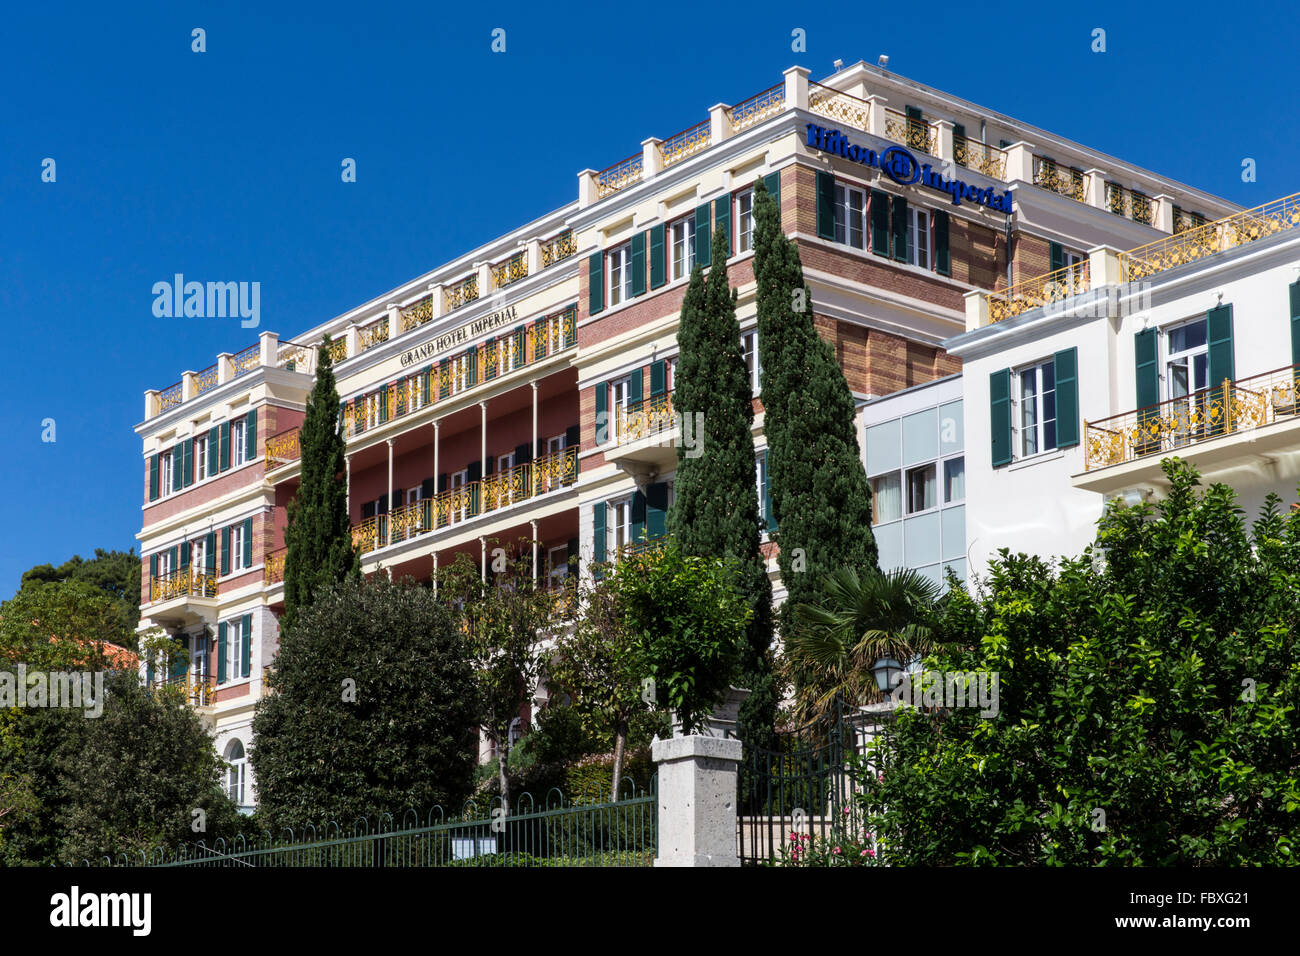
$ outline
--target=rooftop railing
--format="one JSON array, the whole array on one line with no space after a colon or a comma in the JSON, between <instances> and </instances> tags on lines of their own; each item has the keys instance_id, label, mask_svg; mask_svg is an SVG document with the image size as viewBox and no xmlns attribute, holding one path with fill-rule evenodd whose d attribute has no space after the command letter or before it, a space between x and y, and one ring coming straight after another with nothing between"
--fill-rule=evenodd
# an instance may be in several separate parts
<instances>
[{"instance_id":1,"label":"rooftop railing","mask_svg":"<svg viewBox=\"0 0 1300 956\"><path fill-rule=\"evenodd\" d=\"M885 137L905 145L910 149L926 152L932 155L937 155L937 130L922 119L911 117L886 107L885 112Z\"/></svg>"},{"instance_id":2,"label":"rooftop railing","mask_svg":"<svg viewBox=\"0 0 1300 956\"><path fill-rule=\"evenodd\" d=\"M597 174L596 181L597 198L602 198L636 183L641 180L644 170L644 153L638 153L609 167Z\"/></svg>"},{"instance_id":3,"label":"rooftop railing","mask_svg":"<svg viewBox=\"0 0 1300 956\"><path fill-rule=\"evenodd\" d=\"M1153 225L1153 206L1149 197L1139 192L1125 188L1115 183L1106 182L1106 207L1114 214L1148 225Z\"/></svg>"},{"instance_id":4,"label":"rooftop railing","mask_svg":"<svg viewBox=\"0 0 1300 956\"><path fill-rule=\"evenodd\" d=\"M458 282L443 288L444 306L444 312L450 312L479 298L478 276L475 272Z\"/></svg>"},{"instance_id":5,"label":"rooftop railing","mask_svg":"<svg viewBox=\"0 0 1300 956\"><path fill-rule=\"evenodd\" d=\"M254 344L235 354L232 358L233 371L234 377L238 377L259 367L261 362L260 349L260 344Z\"/></svg>"},{"instance_id":6,"label":"rooftop railing","mask_svg":"<svg viewBox=\"0 0 1300 956\"><path fill-rule=\"evenodd\" d=\"M216 387L219 381L218 366L214 364L208 368L196 374L195 381L195 392L196 396L212 388Z\"/></svg>"},{"instance_id":7,"label":"rooftop railing","mask_svg":"<svg viewBox=\"0 0 1300 956\"><path fill-rule=\"evenodd\" d=\"M363 352L387 341L389 337L389 319L385 316L359 329L357 333L358 337L358 350Z\"/></svg>"},{"instance_id":8,"label":"rooftop railing","mask_svg":"<svg viewBox=\"0 0 1300 956\"><path fill-rule=\"evenodd\" d=\"M711 120L706 120L663 141L660 148L664 169L696 153L708 148L711 142Z\"/></svg>"},{"instance_id":9,"label":"rooftop railing","mask_svg":"<svg viewBox=\"0 0 1300 956\"><path fill-rule=\"evenodd\" d=\"M976 141L970 140L966 137L954 135L954 160L957 164L1001 181L1005 181L1007 156L1004 150Z\"/></svg>"},{"instance_id":10,"label":"rooftop railing","mask_svg":"<svg viewBox=\"0 0 1300 956\"><path fill-rule=\"evenodd\" d=\"M1086 201L1085 180L1081 170L1061 166L1049 159L1036 156L1033 159L1033 180L1035 184L1082 203Z\"/></svg>"},{"instance_id":11,"label":"rooftop railing","mask_svg":"<svg viewBox=\"0 0 1300 956\"><path fill-rule=\"evenodd\" d=\"M571 230L566 230L555 237L541 244L541 261L544 269L575 254L577 250L576 241Z\"/></svg>"},{"instance_id":12,"label":"rooftop railing","mask_svg":"<svg viewBox=\"0 0 1300 956\"><path fill-rule=\"evenodd\" d=\"M419 301L402 309L399 316L399 334L407 332L432 320L433 314L433 302L431 296L427 296Z\"/></svg>"},{"instance_id":13,"label":"rooftop railing","mask_svg":"<svg viewBox=\"0 0 1300 956\"><path fill-rule=\"evenodd\" d=\"M990 321L997 322L1070 297L1088 290L1090 286L1090 261L1084 260L1071 266L1025 280L999 293L988 293Z\"/></svg>"},{"instance_id":14,"label":"rooftop railing","mask_svg":"<svg viewBox=\"0 0 1300 956\"><path fill-rule=\"evenodd\" d=\"M733 132L740 132L758 124L785 109L785 84L781 83L773 86L731 107L726 113Z\"/></svg>"},{"instance_id":15,"label":"rooftop railing","mask_svg":"<svg viewBox=\"0 0 1300 956\"><path fill-rule=\"evenodd\" d=\"M860 98L814 82L809 82L809 111L815 113L835 122L850 126L863 131L869 131L870 103Z\"/></svg>"},{"instance_id":16,"label":"rooftop railing","mask_svg":"<svg viewBox=\"0 0 1300 956\"><path fill-rule=\"evenodd\" d=\"M178 382L161 391L160 396L160 411L164 412L173 407L180 405L183 399L183 383Z\"/></svg>"},{"instance_id":17,"label":"rooftop railing","mask_svg":"<svg viewBox=\"0 0 1300 956\"><path fill-rule=\"evenodd\" d=\"M301 452L299 441L300 428L296 426L266 439L265 446L265 470L270 471L289 462L299 460Z\"/></svg>"},{"instance_id":18,"label":"rooftop railing","mask_svg":"<svg viewBox=\"0 0 1300 956\"><path fill-rule=\"evenodd\" d=\"M492 267L491 272L493 288L501 288L526 277L528 272L527 252L522 250L515 253L508 259Z\"/></svg>"}]
</instances>

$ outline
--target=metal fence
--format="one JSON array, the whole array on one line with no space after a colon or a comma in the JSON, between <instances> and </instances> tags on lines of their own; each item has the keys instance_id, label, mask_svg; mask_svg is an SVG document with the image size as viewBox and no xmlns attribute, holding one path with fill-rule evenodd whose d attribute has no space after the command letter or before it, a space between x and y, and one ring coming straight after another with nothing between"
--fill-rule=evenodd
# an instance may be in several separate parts
<instances>
[{"instance_id":1,"label":"metal fence","mask_svg":"<svg viewBox=\"0 0 1300 956\"><path fill-rule=\"evenodd\" d=\"M412 809L398 821L387 813L376 822L361 818L348 832L332 822L320 828L286 829L277 840L268 831L252 838L217 839L211 846L200 840L178 851L130 854L102 858L102 866L322 867L651 866L657 853L657 778L652 778L649 790L638 791L629 781L626 795L616 802L567 804L561 791L552 788L543 804L527 793L520 794L509 813L503 813L499 796L486 811L471 806L456 819L446 819L438 806L422 818Z\"/></svg>"}]
</instances>

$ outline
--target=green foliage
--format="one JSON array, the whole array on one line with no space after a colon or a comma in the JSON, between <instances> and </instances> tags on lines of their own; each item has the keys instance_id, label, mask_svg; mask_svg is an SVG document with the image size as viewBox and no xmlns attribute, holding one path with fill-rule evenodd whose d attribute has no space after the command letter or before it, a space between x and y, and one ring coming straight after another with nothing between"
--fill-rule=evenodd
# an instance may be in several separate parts
<instances>
[{"instance_id":1,"label":"green foliage","mask_svg":"<svg viewBox=\"0 0 1300 956\"><path fill-rule=\"evenodd\" d=\"M675 710L687 735L697 731L711 708L723 699L742 653L752 612L736 592L734 564L719 559L685 555L671 539L662 546L624 556L607 578L632 639L633 655L631 666L653 680L658 704Z\"/></svg>"},{"instance_id":2,"label":"green foliage","mask_svg":"<svg viewBox=\"0 0 1300 956\"><path fill-rule=\"evenodd\" d=\"M319 349L316 378L299 435L301 454L299 489L287 508L286 547L284 578L285 611L281 617L281 627L291 626L300 610L311 603L319 589L360 575L360 562L352 541L345 480L345 447L338 396L330 355L330 341L327 336Z\"/></svg>"},{"instance_id":3,"label":"green foliage","mask_svg":"<svg viewBox=\"0 0 1300 956\"><path fill-rule=\"evenodd\" d=\"M614 758L611 753L589 755L569 765L565 770L562 791L572 805L597 804L610 801ZM657 768L652 759L648 743L628 750L624 760L618 797L624 798L634 794L639 795L648 790Z\"/></svg>"},{"instance_id":4,"label":"green foliage","mask_svg":"<svg viewBox=\"0 0 1300 956\"><path fill-rule=\"evenodd\" d=\"M752 425L754 417L750 374L746 369L736 314L736 292L730 287L727 274L728 238L722 230L714 230L710 272L706 283L700 266L694 268L684 300L678 330L679 358L675 373L674 408L686 416L704 415L703 453L692 457L679 445L673 502L667 517L667 528L685 554L730 559L734 562L737 588L742 599L753 611L735 682L753 691L742 709L740 735L745 741L762 746L772 745L778 698L770 648L772 640L772 591L760 545L761 525Z\"/></svg>"},{"instance_id":5,"label":"green foliage","mask_svg":"<svg viewBox=\"0 0 1300 956\"><path fill-rule=\"evenodd\" d=\"M881 864L874 842L874 835L851 826L840 826L828 836L792 832L787 835L788 842L783 842L776 858L768 862L769 866L796 867L857 867L876 866Z\"/></svg>"},{"instance_id":6,"label":"green foliage","mask_svg":"<svg viewBox=\"0 0 1300 956\"><path fill-rule=\"evenodd\" d=\"M830 345L821 339L814 328L811 293L804 281L797 247L782 233L777 206L760 179L755 188L755 268L759 339L762 356L762 395L772 506L777 521L778 563L789 596L781 611L782 636L791 634L793 607L813 603L824 576L846 566L864 576L877 568L877 549L871 530L870 491L859 456L854 401Z\"/></svg>"},{"instance_id":7,"label":"green foliage","mask_svg":"<svg viewBox=\"0 0 1300 956\"><path fill-rule=\"evenodd\" d=\"M0 661L25 662L30 670L96 669L105 663L103 641L133 648L136 644L131 615L122 601L107 594L100 588L84 580L63 580L45 583L32 579L9 600L0 605Z\"/></svg>"},{"instance_id":8,"label":"green foliage","mask_svg":"<svg viewBox=\"0 0 1300 956\"><path fill-rule=\"evenodd\" d=\"M475 725L477 714L470 646L454 617L429 589L407 582L395 584L378 574L371 580L348 579L318 592L314 604L302 608L297 623L282 631L271 694L259 700L253 724L256 740L250 756L257 774L261 811L273 830L334 819L344 825L357 818L433 806L459 807L470 791L476 757Z\"/></svg>"},{"instance_id":9,"label":"green foliage","mask_svg":"<svg viewBox=\"0 0 1300 956\"><path fill-rule=\"evenodd\" d=\"M133 631L138 622L141 591L141 571L140 558L132 547L128 552L108 551L96 547L94 559L85 560L76 554L57 568L49 564L35 566L22 575L21 587L70 581L80 581L91 585L123 604L128 631Z\"/></svg>"},{"instance_id":10,"label":"green foliage","mask_svg":"<svg viewBox=\"0 0 1300 956\"><path fill-rule=\"evenodd\" d=\"M904 709L888 725L875 759L884 773L870 772L862 800L889 864L1124 865L1270 865L1294 863L1300 820L1300 640L1300 512L1280 513L1272 496L1248 534L1230 487L1218 484L1199 492L1195 470L1174 458L1162 464L1171 489L1159 506L1108 504L1095 544L1084 556L1051 566L1036 558L1002 552L976 598L955 586L938 631L947 642L927 664L934 669L966 672L985 669L1000 675L999 714L984 720L973 707L930 712Z\"/></svg>"}]
</instances>

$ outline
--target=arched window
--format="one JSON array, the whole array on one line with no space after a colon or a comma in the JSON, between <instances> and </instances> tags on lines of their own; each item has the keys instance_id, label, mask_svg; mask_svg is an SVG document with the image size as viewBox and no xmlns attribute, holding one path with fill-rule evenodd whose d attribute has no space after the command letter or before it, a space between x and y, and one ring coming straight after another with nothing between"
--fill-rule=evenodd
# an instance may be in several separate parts
<instances>
[{"instance_id":1,"label":"arched window","mask_svg":"<svg viewBox=\"0 0 1300 956\"><path fill-rule=\"evenodd\" d=\"M244 746L240 740L234 738L226 748L225 759L228 764L227 777L227 793L231 800L241 807L244 803L247 761Z\"/></svg>"}]
</instances>

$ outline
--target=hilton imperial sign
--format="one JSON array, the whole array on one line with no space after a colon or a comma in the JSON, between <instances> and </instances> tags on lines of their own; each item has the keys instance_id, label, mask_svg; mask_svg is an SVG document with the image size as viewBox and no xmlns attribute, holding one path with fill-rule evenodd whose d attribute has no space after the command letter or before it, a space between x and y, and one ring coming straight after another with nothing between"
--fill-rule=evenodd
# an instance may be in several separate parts
<instances>
[{"instance_id":1,"label":"hilton imperial sign","mask_svg":"<svg viewBox=\"0 0 1300 956\"><path fill-rule=\"evenodd\" d=\"M877 167L896 183L905 186L918 184L950 195L953 205L960 205L963 200L1008 214L1013 211L1013 196L1010 189L1000 194L992 187L981 188L957 179L945 179L928 164L921 164L911 152L901 146L892 146L878 153L872 149L851 144L841 131L808 123L806 143L809 147L832 153L870 167Z\"/></svg>"},{"instance_id":2,"label":"hilton imperial sign","mask_svg":"<svg viewBox=\"0 0 1300 956\"><path fill-rule=\"evenodd\" d=\"M404 368L430 358L458 344L468 342L482 333L498 328L514 321L517 314L515 306L511 305L503 309L461 326L402 354L400 360L401 366Z\"/></svg>"}]
</instances>

